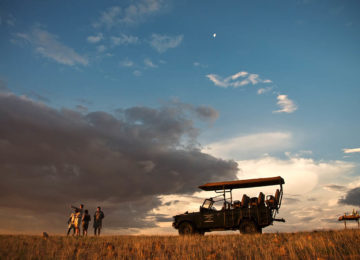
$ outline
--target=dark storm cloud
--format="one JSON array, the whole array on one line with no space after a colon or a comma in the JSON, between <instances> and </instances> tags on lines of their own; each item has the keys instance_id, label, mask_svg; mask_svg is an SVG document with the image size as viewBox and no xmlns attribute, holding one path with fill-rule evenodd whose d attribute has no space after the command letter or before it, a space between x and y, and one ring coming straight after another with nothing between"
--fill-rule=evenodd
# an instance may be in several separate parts
<instances>
[{"instance_id":1,"label":"dark storm cloud","mask_svg":"<svg viewBox=\"0 0 360 260\"><path fill-rule=\"evenodd\" d=\"M339 203L342 204L358 206L360 206L360 187L359 187L349 190L344 198L339 199Z\"/></svg>"},{"instance_id":2,"label":"dark storm cloud","mask_svg":"<svg viewBox=\"0 0 360 260\"><path fill-rule=\"evenodd\" d=\"M76 108L77 111L81 113L85 113L89 110L88 109L86 106L82 105L77 105Z\"/></svg>"},{"instance_id":3,"label":"dark storm cloud","mask_svg":"<svg viewBox=\"0 0 360 260\"><path fill-rule=\"evenodd\" d=\"M301 200L296 198L284 198L284 204L288 205L289 204L293 204L301 202Z\"/></svg>"},{"instance_id":4,"label":"dark storm cloud","mask_svg":"<svg viewBox=\"0 0 360 260\"><path fill-rule=\"evenodd\" d=\"M31 91L29 92L25 95L31 98L42 102L49 103L50 103L50 99L34 91Z\"/></svg>"},{"instance_id":5,"label":"dark storm cloud","mask_svg":"<svg viewBox=\"0 0 360 260\"><path fill-rule=\"evenodd\" d=\"M144 220L150 210L161 205L158 196L164 194L181 194L194 192L197 186L205 182L236 178L237 166L235 162L218 159L203 153L193 145L183 146L184 141L195 144L198 131L193 125L193 121L184 108L173 105L155 109L144 107L136 107L119 110L116 116L105 112L94 112L84 115L76 111L67 109L56 110L26 98L7 93L0 95L0 172L1 176L0 189L0 209L11 218L11 213L21 212L35 218L38 228L51 223L51 230L58 231L64 228L63 220L52 221L48 218L67 218L70 203L84 203L86 208L93 209L99 205L103 206L106 216L106 227L119 228L153 226L154 222L148 222ZM10 228L6 221L1 221L0 229Z\"/></svg>"},{"instance_id":6,"label":"dark storm cloud","mask_svg":"<svg viewBox=\"0 0 360 260\"><path fill-rule=\"evenodd\" d=\"M347 189L346 186L334 184L328 184L330 185L325 185L324 188L329 190L332 191L345 191Z\"/></svg>"},{"instance_id":7,"label":"dark storm cloud","mask_svg":"<svg viewBox=\"0 0 360 260\"><path fill-rule=\"evenodd\" d=\"M219 115L218 111L210 107L206 106L198 106L200 107L196 107L195 110L199 117L205 119L213 121L217 119Z\"/></svg>"}]
</instances>

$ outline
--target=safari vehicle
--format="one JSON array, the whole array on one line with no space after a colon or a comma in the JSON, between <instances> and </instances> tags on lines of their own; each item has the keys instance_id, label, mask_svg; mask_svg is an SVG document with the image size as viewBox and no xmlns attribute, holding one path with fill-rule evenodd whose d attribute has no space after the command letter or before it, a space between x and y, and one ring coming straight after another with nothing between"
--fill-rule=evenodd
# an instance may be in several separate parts
<instances>
[{"instance_id":1,"label":"safari vehicle","mask_svg":"<svg viewBox=\"0 0 360 260\"><path fill-rule=\"evenodd\" d=\"M199 188L205 191L215 191L218 195L204 200L199 212L186 213L174 216L173 228L178 229L180 235L184 235L197 234L204 235L205 232L231 230L240 230L240 233L245 234L262 233L262 229L273 224L273 221L285 222L285 220L275 218L281 205L283 190L284 179L281 177L273 177L269 178L250 179L233 181L209 183L199 186ZM251 198L244 194L241 201L237 200L233 201L232 190L234 189L260 187L261 186L279 185L280 187L276 190L275 194L266 196L261 191L258 197ZM221 209L216 209L214 205L220 205Z\"/></svg>"}]
</instances>

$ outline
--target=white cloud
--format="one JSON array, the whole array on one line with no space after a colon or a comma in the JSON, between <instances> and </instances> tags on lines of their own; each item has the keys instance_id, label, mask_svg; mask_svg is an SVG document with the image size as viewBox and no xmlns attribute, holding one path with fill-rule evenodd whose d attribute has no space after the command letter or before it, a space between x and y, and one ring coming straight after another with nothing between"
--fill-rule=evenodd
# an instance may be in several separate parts
<instances>
[{"instance_id":1,"label":"white cloud","mask_svg":"<svg viewBox=\"0 0 360 260\"><path fill-rule=\"evenodd\" d=\"M278 110L272 112L277 113L292 113L297 110L297 107L295 103L290 99L289 99L287 95L279 94L277 97L277 105L281 108Z\"/></svg>"},{"instance_id":2,"label":"white cloud","mask_svg":"<svg viewBox=\"0 0 360 260\"><path fill-rule=\"evenodd\" d=\"M235 87L233 88L244 86L250 84L255 85L259 83L271 83L272 81L268 79L266 80L262 80L259 76L258 74L251 74L245 71L241 71L237 73L236 73L225 78L223 78L215 74L209 74L205 76L210 79L216 86L227 88L228 87Z\"/></svg>"},{"instance_id":3,"label":"white cloud","mask_svg":"<svg viewBox=\"0 0 360 260\"><path fill-rule=\"evenodd\" d=\"M245 158L262 156L265 154L273 152L282 151L292 146L292 137L291 133L283 132L269 132L267 133L262 133L240 136L208 144L204 150L204 152L208 153L214 156L222 158L239 160Z\"/></svg>"},{"instance_id":4,"label":"white cloud","mask_svg":"<svg viewBox=\"0 0 360 260\"><path fill-rule=\"evenodd\" d=\"M141 71L137 70L135 70L134 72L133 70L133 75L137 76L138 77L142 75Z\"/></svg>"},{"instance_id":5,"label":"white cloud","mask_svg":"<svg viewBox=\"0 0 360 260\"><path fill-rule=\"evenodd\" d=\"M107 50L105 49L107 49L105 45L100 45L98 46L97 47L97 51L101 53L105 51Z\"/></svg>"},{"instance_id":6,"label":"white cloud","mask_svg":"<svg viewBox=\"0 0 360 260\"><path fill-rule=\"evenodd\" d=\"M83 65L88 65L88 60L86 57L79 54L73 49L65 45L58 40L58 36L52 34L41 28L35 27L28 33L17 33L16 37L23 39L30 43L32 45L36 52L47 58L51 59L59 63L71 66L78 64Z\"/></svg>"},{"instance_id":7,"label":"white cloud","mask_svg":"<svg viewBox=\"0 0 360 260\"><path fill-rule=\"evenodd\" d=\"M165 52L169 49L171 48L175 48L180 45L183 39L183 35L171 36L166 35L152 34L152 38L150 42L150 45L156 50L160 53L164 53Z\"/></svg>"},{"instance_id":8,"label":"white cloud","mask_svg":"<svg viewBox=\"0 0 360 260\"><path fill-rule=\"evenodd\" d=\"M201 62L196 61L194 63L193 61L193 66L196 67L207 68L208 66L204 64L199 63Z\"/></svg>"},{"instance_id":9,"label":"white cloud","mask_svg":"<svg viewBox=\"0 0 360 260\"><path fill-rule=\"evenodd\" d=\"M121 35L117 37L118 36L113 36L110 38L113 46L124 45L136 44L139 43L139 38L135 36L122 34Z\"/></svg>"},{"instance_id":10,"label":"white cloud","mask_svg":"<svg viewBox=\"0 0 360 260\"><path fill-rule=\"evenodd\" d=\"M161 10L163 4L163 0L140 0L130 5L125 8L121 8L120 6L114 6L109 8L101 13L100 18L92 25L96 28L102 27L104 26L109 29L115 26L120 25L125 25L136 24L145 20L149 16L155 14Z\"/></svg>"},{"instance_id":11,"label":"white cloud","mask_svg":"<svg viewBox=\"0 0 360 260\"><path fill-rule=\"evenodd\" d=\"M257 90L257 94L259 95L264 94L272 90L272 87L264 87L266 88L261 88Z\"/></svg>"},{"instance_id":12,"label":"white cloud","mask_svg":"<svg viewBox=\"0 0 360 260\"><path fill-rule=\"evenodd\" d=\"M145 58L147 59L144 59L144 63L146 67L155 68L159 67L158 66L152 62L149 58Z\"/></svg>"},{"instance_id":13,"label":"white cloud","mask_svg":"<svg viewBox=\"0 0 360 260\"><path fill-rule=\"evenodd\" d=\"M93 36L89 36L87 37L87 41L90 43L96 43L100 42L103 38L103 34L101 33L96 34L98 35Z\"/></svg>"},{"instance_id":14,"label":"white cloud","mask_svg":"<svg viewBox=\"0 0 360 260\"><path fill-rule=\"evenodd\" d=\"M360 148L346 148L342 150L344 151L343 152L347 154L352 153L360 153Z\"/></svg>"},{"instance_id":15,"label":"white cloud","mask_svg":"<svg viewBox=\"0 0 360 260\"><path fill-rule=\"evenodd\" d=\"M126 59L120 62L120 66L125 67L130 67L134 66L134 62L130 60Z\"/></svg>"}]
</instances>

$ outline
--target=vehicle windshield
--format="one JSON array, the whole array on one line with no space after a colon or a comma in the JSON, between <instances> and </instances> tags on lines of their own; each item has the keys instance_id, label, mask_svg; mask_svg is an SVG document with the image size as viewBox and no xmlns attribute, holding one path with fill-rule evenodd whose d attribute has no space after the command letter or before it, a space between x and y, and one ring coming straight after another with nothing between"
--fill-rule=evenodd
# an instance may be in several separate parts
<instances>
[{"instance_id":1,"label":"vehicle windshield","mask_svg":"<svg viewBox=\"0 0 360 260\"><path fill-rule=\"evenodd\" d=\"M205 199L205 200L202 206L204 208L210 209L213 203L214 203L212 199Z\"/></svg>"}]
</instances>

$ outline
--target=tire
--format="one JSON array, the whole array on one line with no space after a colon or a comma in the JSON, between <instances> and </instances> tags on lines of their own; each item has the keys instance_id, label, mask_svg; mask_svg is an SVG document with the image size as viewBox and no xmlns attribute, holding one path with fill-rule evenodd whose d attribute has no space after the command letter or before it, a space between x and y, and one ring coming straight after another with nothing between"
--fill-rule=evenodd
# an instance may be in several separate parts
<instances>
[{"instance_id":1,"label":"tire","mask_svg":"<svg viewBox=\"0 0 360 260\"><path fill-rule=\"evenodd\" d=\"M193 235L195 232L195 230L191 223L187 222L184 222L180 224L179 229L179 234L182 235Z\"/></svg>"},{"instance_id":2,"label":"tire","mask_svg":"<svg viewBox=\"0 0 360 260\"><path fill-rule=\"evenodd\" d=\"M245 220L243 221L242 221L239 227L240 233L243 234L260 234L262 233L262 229L258 227L254 221L250 220Z\"/></svg>"}]
</instances>

